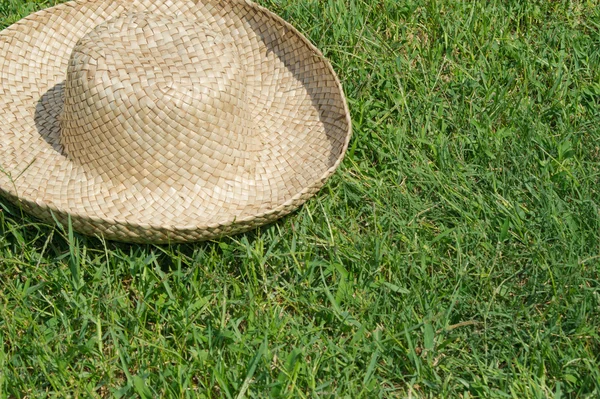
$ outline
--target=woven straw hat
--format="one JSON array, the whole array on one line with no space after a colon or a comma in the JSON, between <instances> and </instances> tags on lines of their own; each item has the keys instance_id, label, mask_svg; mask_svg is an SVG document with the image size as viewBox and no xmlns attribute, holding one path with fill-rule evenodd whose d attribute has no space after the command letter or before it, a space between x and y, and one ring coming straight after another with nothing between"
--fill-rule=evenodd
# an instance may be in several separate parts
<instances>
[{"instance_id":1,"label":"woven straw hat","mask_svg":"<svg viewBox=\"0 0 600 399\"><path fill-rule=\"evenodd\" d=\"M247 0L78 0L37 12L0 32L0 193L44 221L67 223L70 217L75 231L121 241L162 243L203 240L247 230L269 222L291 212L319 190L340 163L349 143L351 123L341 85L328 61L297 30L271 12Z\"/></svg>"}]
</instances>

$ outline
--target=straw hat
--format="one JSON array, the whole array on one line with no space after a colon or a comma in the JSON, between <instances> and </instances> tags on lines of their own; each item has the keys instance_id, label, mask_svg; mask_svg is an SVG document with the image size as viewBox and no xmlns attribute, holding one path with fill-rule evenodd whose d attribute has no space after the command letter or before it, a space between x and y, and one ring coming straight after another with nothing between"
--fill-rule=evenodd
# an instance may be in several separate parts
<instances>
[{"instance_id":1,"label":"straw hat","mask_svg":"<svg viewBox=\"0 0 600 399\"><path fill-rule=\"evenodd\" d=\"M0 32L0 193L44 221L67 223L70 217L75 231L121 241L162 243L204 240L251 229L290 213L318 191L340 163L349 143L351 123L341 85L328 61L297 30L271 12L247 0L77 0L37 12Z\"/></svg>"}]
</instances>

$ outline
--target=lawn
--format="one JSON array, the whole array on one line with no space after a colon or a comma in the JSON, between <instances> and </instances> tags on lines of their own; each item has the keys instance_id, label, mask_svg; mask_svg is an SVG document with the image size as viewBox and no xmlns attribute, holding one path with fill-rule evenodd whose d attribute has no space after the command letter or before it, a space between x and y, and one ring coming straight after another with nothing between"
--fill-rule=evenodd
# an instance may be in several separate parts
<instances>
[{"instance_id":1,"label":"lawn","mask_svg":"<svg viewBox=\"0 0 600 399\"><path fill-rule=\"evenodd\" d=\"M262 4L295 25L329 57L343 84L353 118L353 138L342 166L319 194L293 214L276 223L248 233L199 244L161 246L120 244L78 235L68 228L39 223L0 197L0 398L79 397L221 397L360 398L385 397L594 398L600 396L600 4L596 1L261 0ZM5 27L31 12L52 5L52 1L0 0L0 27Z\"/></svg>"}]
</instances>

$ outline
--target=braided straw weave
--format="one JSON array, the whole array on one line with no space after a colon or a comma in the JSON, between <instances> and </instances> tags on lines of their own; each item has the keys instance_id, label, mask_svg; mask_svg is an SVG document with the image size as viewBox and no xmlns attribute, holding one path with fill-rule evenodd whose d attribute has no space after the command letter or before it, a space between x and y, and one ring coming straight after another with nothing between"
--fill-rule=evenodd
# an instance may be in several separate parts
<instances>
[{"instance_id":1,"label":"braided straw weave","mask_svg":"<svg viewBox=\"0 0 600 399\"><path fill-rule=\"evenodd\" d=\"M248 230L288 214L317 192L341 162L350 138L351 122L340 82L322 54L289 24L267 10L247 0L78 0L37 12L0 32L0 193L44 221L67 223L70 216L75 231L121 241L154 243L198 241Z\"/></svg>"}]
</instances>

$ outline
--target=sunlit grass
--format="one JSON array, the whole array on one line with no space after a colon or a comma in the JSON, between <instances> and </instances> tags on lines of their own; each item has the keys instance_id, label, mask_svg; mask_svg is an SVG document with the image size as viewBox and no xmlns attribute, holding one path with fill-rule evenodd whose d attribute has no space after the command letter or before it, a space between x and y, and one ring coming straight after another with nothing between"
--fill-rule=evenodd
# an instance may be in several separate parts
<instances>
[{"instance_id":1,"label":"sunlit grass","mask_svg":"<svg viewBox=\"0 0 600 399\"><path fill-rule=\"evenodd\" d=\"M0 198L0 397L266 397L514 397L598 397L600 393L600 6L594 1L489 1L485 2L368 0L265 0L260 2L298 27L330 58L344 85L354 124L354 133L344 165L321 192L297 212L275 224L242 235L197 245L145 246L105 242L39 223ZM4 0L0 4L1 28L52 2Z\"/></svg>"}]
</instances>

